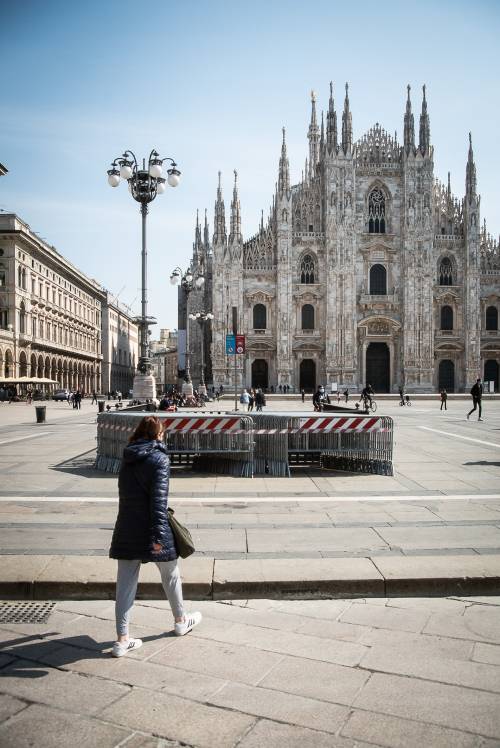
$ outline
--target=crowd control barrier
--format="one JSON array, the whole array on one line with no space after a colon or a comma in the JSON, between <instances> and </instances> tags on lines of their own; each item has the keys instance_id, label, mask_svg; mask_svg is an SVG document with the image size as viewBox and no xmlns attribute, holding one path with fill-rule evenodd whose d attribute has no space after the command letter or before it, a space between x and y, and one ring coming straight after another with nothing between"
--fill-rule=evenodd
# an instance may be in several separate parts
<instances>
[{"instance_id":1,"label":"crowd control barrier","mask_svg":"<svg viewBox=\"0 0 500 748\"><path fill-rule=\"evenodd\" d=\"M173 455L192 455L194 468L203 470L242 477L253 477L254 463L253 422L249 416L203 414L172 414L156 413L157 417L165 423L164 439L169 453ZM144 416L143 412L125 412L98 414L97 427L97 449L96 468L115 473L119 471L123 450L136 426Z\"/></svg>"},{"instance_id":2,"label":"crowd control barrier","mask_svg":"<svg viewBox=\"0 0 500 748\"><path fill-rule=\"evenodd\" d=\"M254 413L246 414L185 411L181 413L170 414L161 412L156 414L166 425L164 437L169 453L179 458L191 456L194 469L250 478L255 474L285 477L290 476L290 461L297 457L315 455L323 468L347 471L393 475L393 419L387 416L322 414L308 415L296 412ZM96 468L112 472L118 472L124 447L144 412L126 412L100 413L98 419Z\"/></svg>"}]
</instances>

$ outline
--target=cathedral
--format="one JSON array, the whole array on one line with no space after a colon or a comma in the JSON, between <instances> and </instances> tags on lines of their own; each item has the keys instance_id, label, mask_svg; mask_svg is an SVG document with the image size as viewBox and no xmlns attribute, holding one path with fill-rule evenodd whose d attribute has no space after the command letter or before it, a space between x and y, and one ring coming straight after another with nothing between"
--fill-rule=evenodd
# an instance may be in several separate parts
<instances>
[{"instance_id":1,"label":"cathedral","mask_svg":"<svg viewBox=\"0 0 500 748\"><path fill-rule=\"evenodd\" d=\"M202 359L205 367L205 380L216 387L255 387L311 391L320 384L356 390L369 382L376 393L397 392L401 385L410 393L431 392L444 388L449 392L466 392L479 376L498 390L500 353L499 313L500 303L500 246L481 225L475 162L470 133L463 197L455 197L447 185L435 178L425 85L423 89L417 139L408 85L402 143L377 124L355 141L347 84L341 116L337 114L331 83L327 114L319 122L314 92L311 96L311 115L307 134L309 149L300 183L291 185L284 129L276 188L267 222L262 219L257 234L245 240L241 231L241 211L235 171L228 232L219 172L212 241L206 215L203 233L197 218L191 268L205 276L203 289L179 298L179 331L190 325L188 338L194 386L200 381ZM235 316L238 334L245 335L245 354L226 356L226 335L232 333ZM215 317L211 326L188 322L188 312L211 311Z\"/></svg>"}]
</instances>

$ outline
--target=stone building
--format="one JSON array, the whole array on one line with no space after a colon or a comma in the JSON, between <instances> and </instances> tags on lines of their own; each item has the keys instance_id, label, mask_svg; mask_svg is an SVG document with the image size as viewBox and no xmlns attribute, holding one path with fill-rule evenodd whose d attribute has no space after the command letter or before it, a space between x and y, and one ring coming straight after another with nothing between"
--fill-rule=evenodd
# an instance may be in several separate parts
<instances>
[{"instance_id":1,"label":"stone building","mask_svg":"<svg viewBox=\"0 0 500 748\"><path fill-rule=\"evenodd\" d=\"M470 134L463 197L454 197L449 186L435 178L425 86L417 136L409 88L403 120L403 142L386 132L378 122L355 142L347 84L341 117L337 116L331 84L326 120L318 121L314 93L308 132L309 151L300 183L291 186L284 129L276 190L267 222L248 241L243 239L236 172L227 234L225 210L219 174L212 243L209 239L206 218L203 238L197 220L192 265L202 267L207 279L204 290L189 297L189 312L201 306L215 314L213 329L206 332L205 344L215 384L229 386L234 383L234 357L225 355L225 335L232 330L232 308L237 307L238 331L246 335L246 355L237 357L237 385L271 387L286 384L296 391L334 382L357 389L369 381L376 392L394 392L401 384L410 392L433 391L444 386L449 392L467 390L478 376L498 384L500 349L498 318L500 303L500 248L481 225L475 162ZM199 332L193 324L190 329L191 370L195 384L199 376ZM185 299L179 296L179 327L186 329Z\"/></svg>"},{"instance_id":2,"label":"stone building","mask_svg":"<svg viewBox=\"0 0 500 748\"><path fill-rule=\"evenodd\" d=\"M120 303L110 292L106 290L102 308L102 351L103 355L101 387L104 394L119 390L124 396L131 390L138 360L138 326L128 307Z\"/></svg>"},{"instance_id":3,"label":"stone building","mask_svg":"<svg viewBox=\"0 0 500 748\"><path fill-rule=\"evenodd\" d=\"M87 392L99 389L101 376L101 306L106 295L99 284L86 276L31 230L29 226L14 214L0 214L0 375L6 377L43 377L58 381L61 387L74 389L78 388Z\"/></svg>"}]
</instances>

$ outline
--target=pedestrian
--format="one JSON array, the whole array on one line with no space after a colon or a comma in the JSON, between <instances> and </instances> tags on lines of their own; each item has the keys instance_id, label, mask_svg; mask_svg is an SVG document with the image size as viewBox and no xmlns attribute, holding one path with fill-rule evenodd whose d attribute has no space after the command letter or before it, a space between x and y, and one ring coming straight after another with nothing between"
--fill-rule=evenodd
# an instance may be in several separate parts
<instances>
[{"instance_id":1,"label":"pedestrian","mask_svg":"<svg viewBox=\"0 0 500 748\"><path fill-rule=\"evenodd\" d=\"M405 405L404 389L401 385L399 388L400 403L401 405Z\"/></svg>"},{"instance_id":2,"label":"pedestrian","mask_svg":"<svg viewBox=\"0 0 500 748\"><path fill-rule=\"evenodd\" d=\"M248 412L252 412L254 407L255 399L255 392L253 388L251 388L249 393L249 397Z\"/></svg>"},{"instance_id":3,"label":"pedestrian","mask_svg":"<svg viewBox=\"0 0 500 748\"><path fill-rule=\"evenodd\" d=\"M313 406L315 411L321 411L322 407L322 395L320 387L318 387L318 388L313 395L312 402L313 402Z\"/></svg>"},{"instance_id":4,"label":"pedestrian","mask_svg":"<svg viewBox=\"0 0 500 748\"><path fill-rule=\"evenodd\" d=\"M250 398L248 391L245 389L241 392L240 399L240 403L242 407L242 412L247 412L249 404Z\"/></svg>"},{"instance_id":5,"label":"pedestrian","mask_svg":"<svg viewBox=\"0 0 500 748\"><path fill-rule=\"evenodd\" d=\"M305 401L305 389L303 388L301 388L301 395L302 403L306 402Z\"/></svg>"},{"instance_id":6,"label":"pedestrian","mask_svg":"<svg viewBox=\"0 0 500 748\"><path fill-rule=\"evenodd\" d=\"M341 399L340 390L337 390L337 404L339 404Z\"/></svg>"},{"instance_id":7,"label":"pedestrian","mask_svg":"<svg viewBox=\"0 0 500 748\"><path fill-rule=\"evenodd\" d=\"M32 402L33 394L31 389L28 389L27 391L27 395L26 400L27 404L31 404Z\"/></svg>"},{"instance_id":8,"label":"pedestrian","mask_svg":"<svg viewBox=\"0 0 500 748\"><path fill-rule=\"evenodd\" d=\"M481 405L483 391L483 387L480 378L478 378L473 386L470 391L472 397L473 403L473 407L466 416L468 421L470 416L478 407L479 411L478 421L482 421L482 403Z\"/></svg>"},{"instance_id":9,"label":"pedestrian","mask_svg":"<svg viewBox=\"0 0 500 748\"><path fill-rule=\"evenodd\" d=\"M97 404L97 392L94 390L93 389L92 396L92 400L91 404Z\"/></svg>"},{"instance_id":10,"label":"pedestrian","mask_svg":"<svg viewBox=\"0 0 500 748\"><path fill-rule=\"evenodd\" d=\"M346 388L343 394L345 399L345 403L347 403L349 399L349 392L348 388Z\"/></svg>"},{"instance_id":11,"label":"pedestrian","mask_svg":"<svg viewBox=\"0 0 500 748\"><path fill-rule=\"evenodd\" d=\"M258 388L255 397L256 412L262 412L262 408L266 405L266 401L265 396L261 388Z\"/></svg>"},{"instance_id":12,"label":"pedestrian","mask_svg":"<svg viewBox=\"0 0 500 748\"><path fill-rule=\"evenodd\" d=\"M447 397L448 397L446 389L442 389L440 393L441 401L440 411L441 410L443 410L443 405L445 412L447 409Z\"/></svg>"},{"instance_id":13,"label":"pedestrian","mask_svg":"<svg viewBox=\"0 0 500 748\"><path fill-rule=\"evenodd\" d=\"M281 395L283 388L281 384L280 383L278 387L280 393Z\"/></svg>"},{"instance_id":14,"label":"pedestrian","mask_svg":"<svg viewBox=\"0 0 500 748\"><path fill-rule=\"evenodd\" d=\"M154 561L160 572L162 584L170 604L175 621L174 632L178 637L186 634L202 620L200 612L185 613L182 592L182 585L177 564L178 555L168 518L168 500L170 467L165 445L162 439L163 423L156 416L146 416L139 423L124 450L118 481L119 497L119 508L109 553L110 557L118 560L115 608L117 639L113 646L112 656L120 657L142 646L142 640L129 637L129 618L135 599L141 563Z\"/></svg>"}]
</instances>

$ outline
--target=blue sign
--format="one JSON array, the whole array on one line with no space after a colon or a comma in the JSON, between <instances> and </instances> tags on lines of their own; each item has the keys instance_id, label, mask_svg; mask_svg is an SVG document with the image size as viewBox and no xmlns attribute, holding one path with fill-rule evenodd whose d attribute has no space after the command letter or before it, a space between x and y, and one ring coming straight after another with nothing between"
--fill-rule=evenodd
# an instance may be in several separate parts
<instances>
[{"instance_id":1,"label":"blue sign","mask_svg":"<svg viewBox=\"0 0 500 748\"><path fill-rule=\"evenodd\" d=\"M235 354L235 350L236 346L235 341L235 335L230 334L232 335L226 335L226 355L230 355Z\"/></svg>"}]
</instances>

